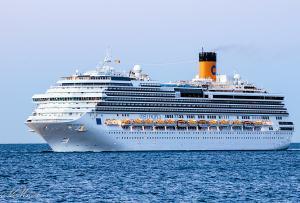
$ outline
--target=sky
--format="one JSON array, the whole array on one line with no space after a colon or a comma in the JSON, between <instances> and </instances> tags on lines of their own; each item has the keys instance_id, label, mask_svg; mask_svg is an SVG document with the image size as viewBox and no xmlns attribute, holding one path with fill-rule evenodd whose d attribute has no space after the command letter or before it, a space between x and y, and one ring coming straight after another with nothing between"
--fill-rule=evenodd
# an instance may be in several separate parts
<instances>
[{"instance_id":1,"label":"sky","mask_svg":"<svg viewBox=\"0 0 300 203\"><path fill-rule=\"evenodd\" d=\"M293 140L300 142L300 132L297 127L300 122L299 93L300 81L299 77L300 71L300 22L300 1L256 0L204 0L187 0L183 1L167 0L153 0L149 1L129 0L111 0L107 1L95 0L80 1L76 0L33 0L0 0L0 45L1 97L0 104L1 118L0 143L34 143L45 142L37 135L29 132L24 122L34 109L31 98L33 94L44 92L62 76L75 73L76 68L82 72L93 69L104 58L107 48L111 47L112 55L121 60L121 64L115 67L120 70L129 70L136 64L140 64L143 70L156 80L162 81L187 80L192 78L197 74L198 64L198 54L202 47L207 51L217 51L218 57L218 73L229 74L238 73L245 79L267 89L271 92L284 94L292 120L296 125L296 131Z\"/></svg>"}]
</instances>

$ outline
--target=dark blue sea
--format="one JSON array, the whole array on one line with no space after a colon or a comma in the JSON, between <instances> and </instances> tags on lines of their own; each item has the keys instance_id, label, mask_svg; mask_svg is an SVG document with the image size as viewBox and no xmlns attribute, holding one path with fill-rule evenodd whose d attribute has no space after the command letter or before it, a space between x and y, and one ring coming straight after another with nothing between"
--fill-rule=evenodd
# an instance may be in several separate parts
<instances>
[{"instance_id":1,"label":"dark blue sea","mask_svg":"<svg viewBox=\"0 0 300 203\"><path fill-rule=\"evenodd\" d=\"M237 151L187 152L151 152L73 153L52 153L46 144L30 144L26 145L0 145L0 202L79 202L83 201L96 202L300 202L300 144L295 144L287 151L251 151L245 152Z\"/></svg>"}]
</instances>

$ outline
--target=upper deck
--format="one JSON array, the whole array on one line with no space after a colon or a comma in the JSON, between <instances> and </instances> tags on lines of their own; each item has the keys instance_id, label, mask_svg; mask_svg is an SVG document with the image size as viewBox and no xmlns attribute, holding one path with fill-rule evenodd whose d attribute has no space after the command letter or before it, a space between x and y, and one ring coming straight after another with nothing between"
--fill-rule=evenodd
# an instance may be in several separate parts
<instances>
[{"instance_id":1,"label":"upper deck","mask_svg":"<svg viewBox=\"0 0 300 203\"><path fill-rule=\"evenodd\" d=\"M105 60L102 66L90 71L83 73L76 72L75 74L69 76L63 77L43 94L38 94L33 96L33 101L38 104L34 112L35 117L41 119L72 118L77 118L88 112L103 113L103 112L120 114L122 112L138 114L139 113L166 114L170 113L175 114L194 115L198 114L209 116L215 115L237 117L243 115L251 116L258 119L269 118L269 116L275 116L277 117L288 116L288 113L283 102L285 98L281 95L268 93L266 90L244 80L237 73L232 77L216 74L211 77L205 78L197 76L193 79L184 81L182 80L171 82L159 82L151 79L149 75L145 73L139 65L135 65L129 72L123 72L117 71L112 66L111 60Z\"/></svg>"}]
</instances>

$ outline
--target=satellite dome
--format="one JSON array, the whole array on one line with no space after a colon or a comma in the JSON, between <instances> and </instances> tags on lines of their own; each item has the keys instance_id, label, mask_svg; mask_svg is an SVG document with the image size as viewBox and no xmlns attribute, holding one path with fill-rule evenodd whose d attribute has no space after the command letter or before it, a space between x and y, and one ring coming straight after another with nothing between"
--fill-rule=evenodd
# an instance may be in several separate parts
<instances>
[{"instance_id":1,"label":"satellite dome","mask_svg":"<svg viewBox=\"0 0 300 203\"><path fill-rule=\"evenodd\" d=\"M240 80L241 78L240 74L234 74L234 79L236 80Z\"/></svg>"},{"instance_id":2,"label":"satellite dome","mask_svg":"<svg viewBox=\"0 0 300 203\"><path fill-rule=\"evenodd\" d=\"M142 71L141 66L139 65L134 65L133 70L134 73L141 73Z\"/></svg>"}]
</instances>

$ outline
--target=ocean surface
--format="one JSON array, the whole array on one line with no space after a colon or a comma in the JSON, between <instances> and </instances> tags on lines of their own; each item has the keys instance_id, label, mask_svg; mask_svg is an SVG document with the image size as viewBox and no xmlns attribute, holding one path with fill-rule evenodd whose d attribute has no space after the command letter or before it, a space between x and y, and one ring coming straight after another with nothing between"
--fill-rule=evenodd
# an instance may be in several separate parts
<instances>
[{"instance_id":1,"label":"ocean surface","mask_svg":"<svg viewBox=\"0 0 300 203\"><path fill-rule=\"evenodd\" d=\"M252 151L244 152L240 151L184 152L138 152L72 153L52 153L46 144L27 144L25 145L0 145L0 202L62 202L66 201L73 202L87 201L92 202L237 202L300 202L300 144L293 144L288 151Z\"/></svg>"}]
</instances>

